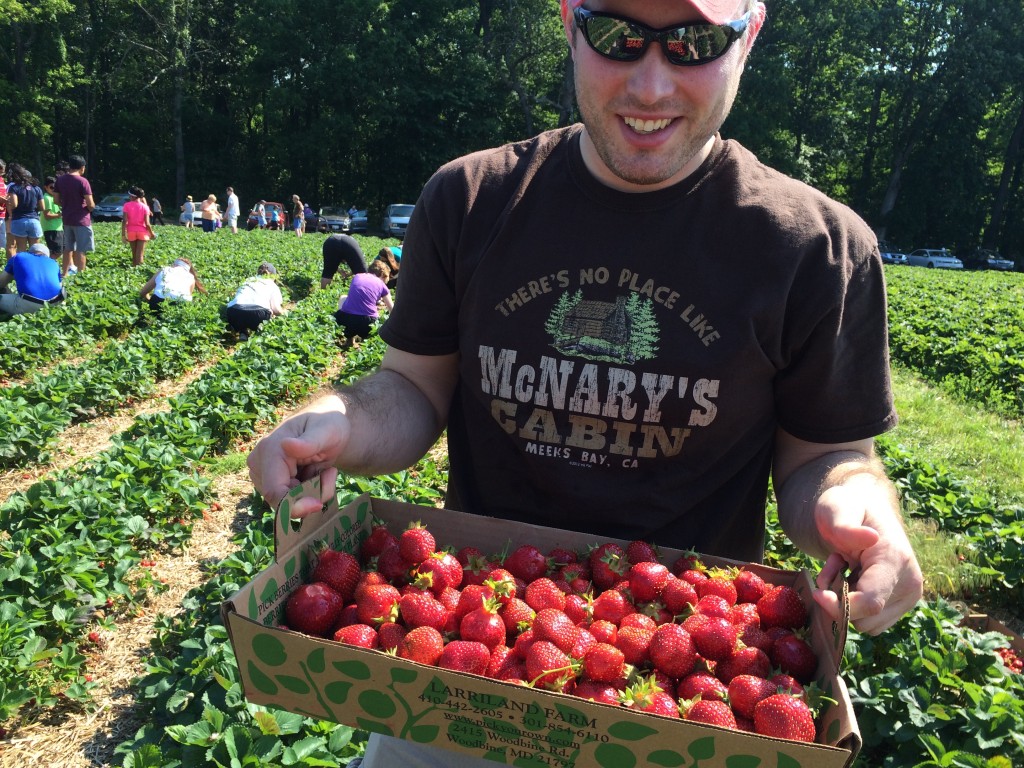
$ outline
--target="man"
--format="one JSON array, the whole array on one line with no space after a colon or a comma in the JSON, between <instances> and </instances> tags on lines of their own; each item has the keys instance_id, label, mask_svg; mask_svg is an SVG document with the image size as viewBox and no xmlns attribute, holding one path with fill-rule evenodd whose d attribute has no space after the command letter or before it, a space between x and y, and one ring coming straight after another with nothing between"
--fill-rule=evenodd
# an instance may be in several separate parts
<instances>
[{"instance_id":1,"label":"man","mask_svg":"<svg viewBox=\"0 0 1024 768\"><path fill-rule=\"evenodd\" d=\"M63 226L64 251L61 271L63 275L83 271L86 266L87 254L94 250L94 237L91 225L91 211L96 208L90 183L84 176L86 165L85 158L79 155L72 155L68 161L68 172L57 176L53 190L53 200L61 207Z\"/></svg>"},{"instance_id":2,"label":"man","mask_svg":"<svg viewBox=\"0 0 1024 768\"><path fill-rule=\"evenodd\" d=\"M239 200L232 187L226 187L227 201L223 221L230 227L232 232L237 234L238 228L237 224L240 213Z\"/></svg>"},{"instance_id":3,"label":"man","mask_svg":"<svg viewBox=\"0 0 1024 768\"><path fill-rule=\"evenodd\" d=\"M41 243L30 245L27 251L18 253L9 259L0 275L0 315L7 316L34 313L48 305L61 302L64 298L61 283L60 269L55 260L50 258L49 249ZM17 285L18 293L8 293L11 281Z\"/></svg>"},{"instance_id":4,"label":"man","mask_svg":"<svg viewBox=\"0 0 1024 768\"><path fill-rule=\"evenodd\" d=\"M164 224L164 221L162 217L162 205L157 197L153 196L151 199L151 205L152 219L154 223Z\"/></svg>"},{"instance_id":5,"label":"man","mask_svg":"<svg viewBox=\"0 0 1024 768\"><path fill-rule=\"evenodd\" d=\"M727 0L562 0L562 17L574 62L576 92L583 123L514 145L471 155L444 166L425 186L407 231L401 299L380 332L389 346L378 372L294 415L258 444L248 460L255 486L275 505L298 480L322 471L331 482L336 468L375 476L412 465L447 427L450 467L447 505L472 512L751 560L762 558L767 484L771 474L784 530L801 549L825 561L814 598L835 617L838 597L824 588L846 566L855 574L850 596L851 617L862 632L879 633L896 621L921 595L921 573L901 523L897 496L873 452L873 437L896 424L889 378L884 278L874 236L850 210L760 164L747 150L718 136L766 11L761 3ZM446 753L432 753L372 737L363 765L488 765ZM296 503L297 516L320 507Z\"/></svg>"}]
</instances>

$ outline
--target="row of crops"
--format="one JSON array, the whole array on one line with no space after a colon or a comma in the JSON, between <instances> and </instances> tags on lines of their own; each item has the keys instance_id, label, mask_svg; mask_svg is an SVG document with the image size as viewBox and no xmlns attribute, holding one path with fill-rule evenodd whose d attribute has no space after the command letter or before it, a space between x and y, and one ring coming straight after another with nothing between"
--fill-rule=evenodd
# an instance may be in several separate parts
<instances>
[{"instance_id":1,"label":"row of crops","mask_svg":"<svg viewBox=\"0 0 1024 768\"><path fill-rule=\"evenodd\" d=\"M152 269L131 269L114 227L99 226L95 268L77 277L65 306L6 323L0 336L0 467L31 468L57 450L67 425L118 409L202 363L205 371L161 412L137 418L104 452L37 482L0 505L0 723L13 731L27 708L52 708L69 699L88 706L91 696L80 648L105 613L143 602L155 584L140 563L155 551L174 555L211 499L204 463L227 452L302 396L324 383L340 353L330 317L338 292L312 291L319 278L319 238L286 238L260 231L233 238L166 229L148 255L156 266L183 252L193 259L212 298L167 310L158 322L134 297ZM143 727L117 749L124 766L186 766L342 765L359 753L366 734L335 724L248 704L242 696L233 654L218 612L222 601L271 562L273 544L269 510L258 504L256 519L234 540L238 551L218 565L208 581L188 594L178 615L159 622L146 674L136 685ZM866 743L859 766L1008 766L1024 764L1024 680L998 663L996 651L1006 640L960 627L960 614L945 602L924 604L878 639L851 633L844 671ZM957 394L1005 414L1020 406L1024 284L1000 274L1001 293L983 274L956 275L894 268L890 283L894 358ZM904 495L908 513L937 520L994 577L986 604L1020 606L1024 532L1023 510L980 496L959 479L882 439L884 460ZM237 344L220 317L220 309L240 280L268 257L277 265L295 307L246 343ZM445 486L445 467L428 458L410 471L374 479L342 477L342 494L370 493L420 504L436 504ZM378 364L383 345L374 340L346 353L337 382L359 376ZM790 568L811 566L773 526L769 543L769 564ZM989 328L984 346L974 333ZM380 244L371 240L363 248L372 254Z\"/></svg>"}]
</instances>

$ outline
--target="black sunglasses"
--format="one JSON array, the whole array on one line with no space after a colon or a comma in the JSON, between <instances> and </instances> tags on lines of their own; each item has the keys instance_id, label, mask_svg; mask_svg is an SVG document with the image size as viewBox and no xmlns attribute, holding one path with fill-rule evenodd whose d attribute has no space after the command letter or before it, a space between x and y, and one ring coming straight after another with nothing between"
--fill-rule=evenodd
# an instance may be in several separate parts
<instances>
[{"instance_id":1,"label":"black sunglasses","mask_svg":"<svg viewBox=\"0 0 1024 768\"><path fill-rule=\"evenodd\" d=\"M670 63L681 66L701 65L717 59L726 53L734 41L741 37L749 24L751 12L736 20L720 25L704 22L697 22L659 29L655 29L627 17L592 11L577 6L573 12L577 27L581 29L588 44L599 55L612 60L625 62L639 60L651 43L659 42Z\"/></svg>"}]
</instances>

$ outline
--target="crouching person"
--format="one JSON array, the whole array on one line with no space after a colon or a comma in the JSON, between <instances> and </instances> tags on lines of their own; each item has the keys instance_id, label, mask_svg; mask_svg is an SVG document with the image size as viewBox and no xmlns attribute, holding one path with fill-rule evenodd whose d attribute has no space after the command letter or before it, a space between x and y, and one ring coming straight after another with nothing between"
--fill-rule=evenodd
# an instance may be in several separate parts
<instances>
[{"instance_id":1,"label":"crouching person","mask_svg":"<svg viewBox=\"0 0 1024 768\"><path fill-rule=\"evenodd\" d=\"M161 268L140 290L140 297L149 304L152 310L159 313L163 302L191 302L195 290L205 295L209 293L199 278L190 260L182 257L177 259L169 266Z\"/></svg>"},{"instance_id":2,"label":"crouching person","mask_svg":"<svg viewBox=\"0 0 1024 768\"><path fill-rule=\"evenodd\" d=\"M34 313L47 306L62 302L65 297L61 280L60 265L50 257L49 249L41 243L36 243L29 246L27 251L18 252L8 260L0 276L0 317ZM11 292L10 286L12 282L17 286L17 292Z\"/></svg>"},{"instance_id":3,"label":"crouching person","mask_svg":"<svg viewBox=\"0 0 1024 768\"><path fill-rule=\"evenodd\" d=\"M382 302L389 311L393 308L393 302L387 284L390 274L389 266L375 259L369 266L366 273L355 274L351 279L348 293L340 297L338 309L334 315L337 322L344 330L345 336L349 339L356 337L366 338L370 334L373 323L379 319L378 304Z\"/></svg>"},{"instance_id":4,"label":"crouching person","mask_svg":"<svg viewBox=\"0 0 1024 768\"><path fill-rule=\"evenodd\" d=\"M285 314L281 291L275 280L278 271L270 262L262 262L257 271L257 276L246 281L237 291L234 297L228 302L226 314L228 323L238 334L241 341L247 340L250 334L257 332L262 323L274 316Z\"/></svg>"}]
</instances>

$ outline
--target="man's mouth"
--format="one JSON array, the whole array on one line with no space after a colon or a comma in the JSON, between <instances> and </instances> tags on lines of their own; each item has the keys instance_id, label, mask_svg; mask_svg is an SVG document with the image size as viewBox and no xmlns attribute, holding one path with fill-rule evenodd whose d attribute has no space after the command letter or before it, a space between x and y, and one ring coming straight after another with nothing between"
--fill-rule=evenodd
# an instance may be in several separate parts
<instances>
[{"instance_id":1,"label":"man's mouth","mask_svg":"<svg viewBox=\"0 0 1024 768\"><path fill-rule=\"evenodd\" d=\"M665 128L673 121L669 117L655 120L648 119L646 120L634 117L624 116L623 119L624 123L638 133L643 134L650 134Z\"/></svg>"}]
</instances>

